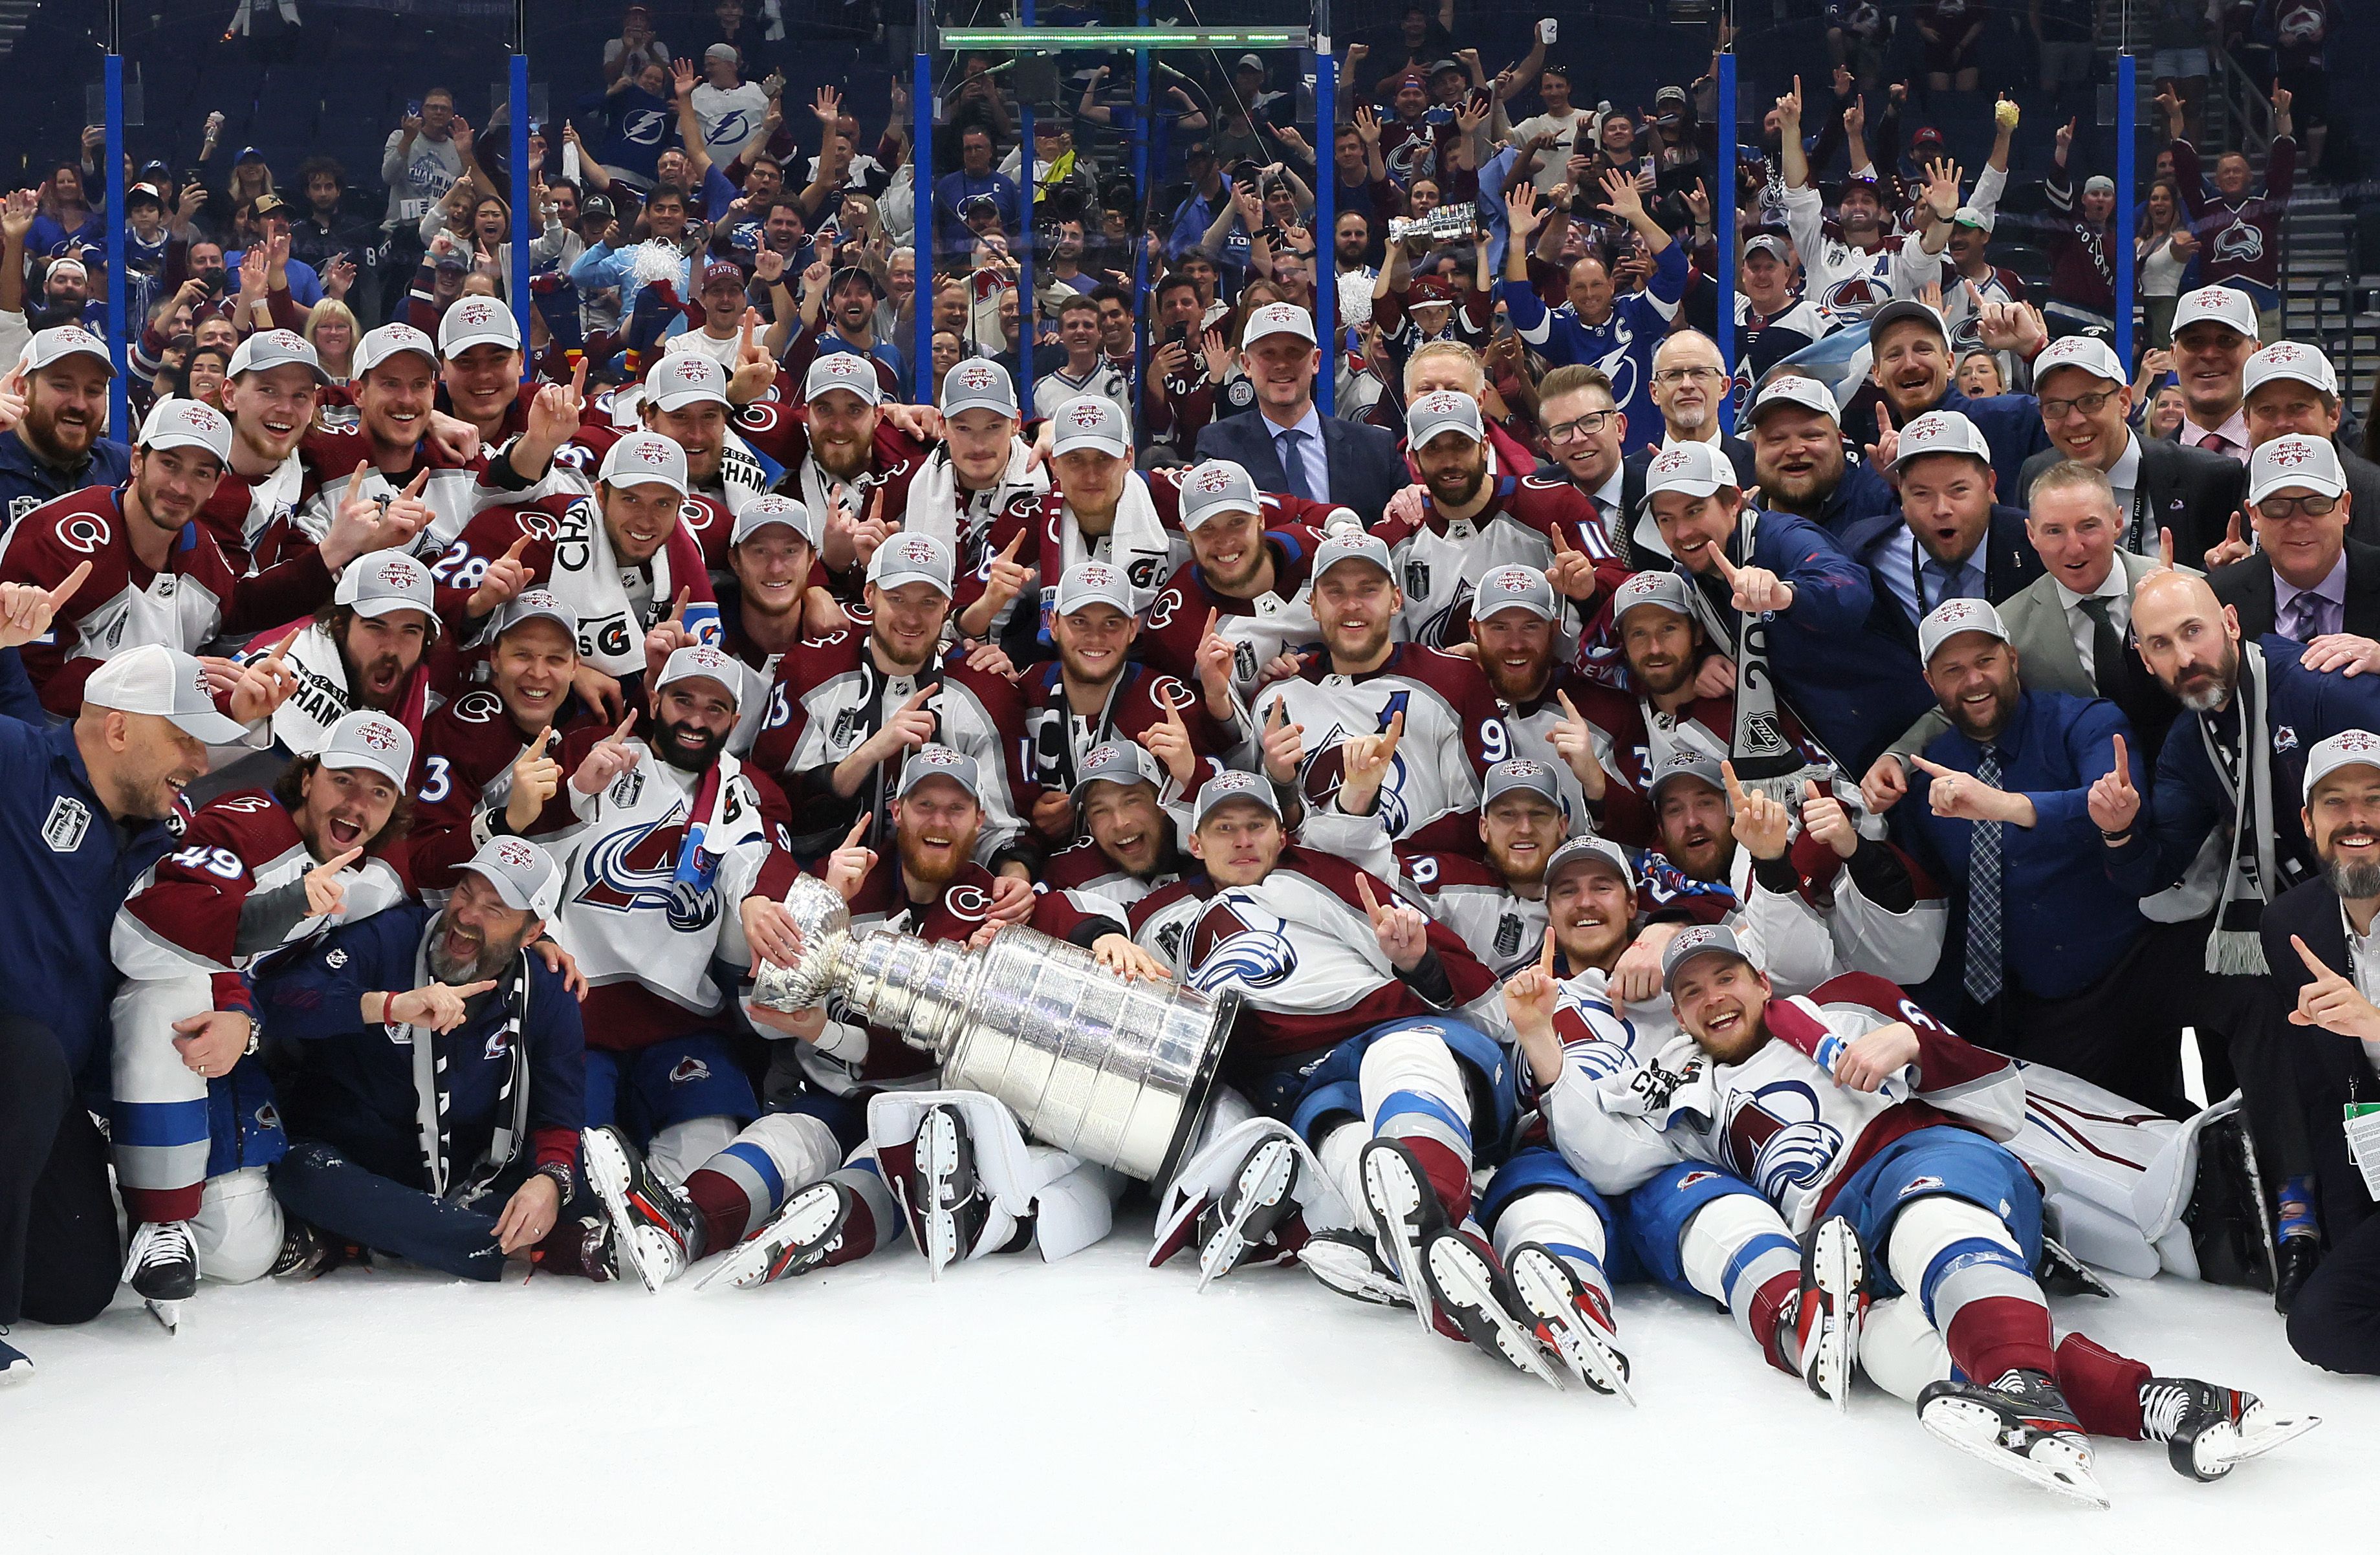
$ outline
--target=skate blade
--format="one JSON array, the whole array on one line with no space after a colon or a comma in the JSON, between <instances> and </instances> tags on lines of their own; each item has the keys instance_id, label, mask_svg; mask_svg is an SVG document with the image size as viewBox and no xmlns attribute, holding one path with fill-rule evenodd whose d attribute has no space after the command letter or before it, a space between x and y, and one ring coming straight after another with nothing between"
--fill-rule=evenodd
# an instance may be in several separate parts
<instances>
[{"instance_id":1,"label":"skate blade","mask_svg":"<svg viewBox=\"0 0 2380 1555\"><path fill-rule=\"evenodd\" d=\"M150 1316L170 1335L178 1334L179 1311L183 1304L182 1300L164 1300L144 1298L144 1306Z\"/></svg>"},{"instance_id":2,"label":"skate blade","mask_svg":"<svg viewBox=\"0 0 2380 1555\"><path fill-rule=\"evenodd\" d=\"M1593 1320L1579 1309L1568 1278L1540 1267L1538 1259L1553 1256L1525 1251L1516 1254L1508 1272L1523 1305L1544 1323L1557 1355L1581 1384L1597 1392L1616 1396L1633 1407L1637 1404L1613 1354L1592 1331Z\"/></svg>"},{"instance_id":3,"label":"skate blade","mask_svg":"<svg viewBox=\"0 0 2380 1555\"><path fill-rule=\"evenodd\" d=\"M1567 1387L1561 1377L1548 1364L1533 1332L1522 1327L1500 1299L1492 1271L1481 1261L1476 1250L1451 1233L1434 1238L1427 1253L1427 1288L1475 1346L1496 1355L1560 1391Z\"/></svg>"},{"instance_id":4,"label":"skate blade","mask_svg":"<svg viewBox=\"0 0 2380 1555\"><path fill-rule=\"evenodd\" d=\"M1864 1277L1864 1261L1857 1239L1840 1225L1830 1221L1821 1225L1813 1258L1819 1288L1828 1296L1833 1312L1823 1340L1818 1371L1825 1392L1839 1414L1847 1414L1858 1337L1857 1298Z\"/></svg>"},{"instance_id":5,"label":"skate blade","mask_svg":"<svg viewBox=\"0 0 2380 1555\"><path fill-rule=\"evenodd\" d=\"M1427 1292L1428 1287L1422 1266L1422 1250L1417 1240L1409 1234L1410 1220L1419 1208L1419 1194L1425 1191L1403 1154L1391 1148L1366 1149L1361 1164L1366 1202L1379 1228L1379 1239L1386 1245L1401 1283L1409 1294ZM1416 1294L1414 1308L1424 1332L1436 1332L1428 1303Z\"/></svg>"},{"instance_id":6,"label":"skate blade","mask_svg":"<svg viewBox=\"0 0 2380 1555\"><path fill-rule=\"evenodd\" d=\"M1389 1276L1373 1268L1361 1253L1325 1242L1310 1242L1296 1254L1296 1259L1327 1291L1368 1305L1411 1307L1413 1302L1410 1294L1401 1285L1392 1282Z\"/></svg>"},{"instance_id":7,"label":"skate blade","mask_svg":"<svg viewBox=\"0 0 2380 1555\"><path fill-rule=\"evenodd\" d=\"M1254 1244L1243 1233L1256 1214L1277 1206L1288 1193L1296 1162L1286 1143L1274 1138L1259 1145L1237 1178L1238 1201L1233 1212L1200 1249L1198 1292L1202 1293L1210 1282L1233 1270Z\"/></svg>"},{"instance_id":8,"label":"skate blade","mask_svg":"<svg viewBox=\"0 0 2380 1555\"><path fill-rule=\"evenodd\" d=\"M1939 1399L1919 1414L1921 1424L1928 1433L1957 1450L2047 1490L2104 1509L2113 1504L2084 1464L2037 1459L2006 1450L1999 1445L2000 1417L1989 1409L1955 1399Z\"/></svg>"},{"instance_id":9,"label":"skate blade","mask_svg":"<svg viewBox=\"0 0 2380 1555\"><path fill-rule=\"evenodd\" d=\"M2202 1472L2219 1476L2240 1464L2260 1457L2321 1425L2321 1416L2274 1417L2251 1435L2232 1427L2219 1433L2204 1434L2192 1446L2192 1453Z\"/></svg>"},{"instance_id":10,"label":"skate blade","mask_svg":"<svg viewBox=\"0 0 2380 1555\"><path fill-rule=\"evenodd\" d=\"M931 1109L916 1141L916 1177L929 1196L920 1220L925 1234L922 1251L928 1258L929 1280L938 1283L941 1272L959 1257L957 1219L948 1205L947 1190L953 1185L960 1162L955 1123L941 1108Z\"/></svg>"},{"instance_id":11,"label":"skate blade","mask_svg":"<svg viewBox=\"0 0 2380 1555\"><path fill-rule=\"evenodd\" d=\"M832 1229L832 1212L815 1233L805 1233L800 1225L802 1218L797 1208L817 1190L808 1187L795 1195L759 1235L739 1245L694 1287L699 1292L713 1287L743 1289L773 1282L769 1272L794 1245L827 1235ZM821 1207L831 1211L838 1206L832 1189L819 1197ZM831 1250L836 1238L830 1237L826 1246Z\"/></svg>"},{"instance_id":12,"label":"skate blade","mask_svg":"<svg viewBox=\"0 0 2380 1555\"><path fill-rule=\"evenodd\" d=\"M660 1272L648 1268L633 1232L640 1223L630 1209L626 1192L629 1166L610 1131L595 1127L582 1133L582 1172L611 1221L616 1258L623 1256L649 1294L659 1294L664 1282Z\"/></svg>"}]
</instances>

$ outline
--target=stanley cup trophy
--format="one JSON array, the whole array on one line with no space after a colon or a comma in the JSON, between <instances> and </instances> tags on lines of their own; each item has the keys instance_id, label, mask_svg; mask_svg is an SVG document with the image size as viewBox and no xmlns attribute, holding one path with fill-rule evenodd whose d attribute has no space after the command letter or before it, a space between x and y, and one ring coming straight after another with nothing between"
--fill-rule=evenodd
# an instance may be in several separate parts
<instances>
[{"instance_id":1,"label":"stanley cup trophy","mask_svg":"<svg viewBox=\"0 0 2380 1555\"><path fill-rule=\"evenodd\" d=\"M854 1016L891 1029L939 1062L946 1087L978 1090L1004 1103L1037 1139L1135 1178L1164 1183L1194 1143L1237 1003L1236 994L1215 999L1171 982L1126 982L1077 946L1020 926L1004 927L980 950L881 929L856 936L841 895L820 880L804 876L787 894L784 905L803 935L803 950L795 966L760 966L754 1002L784 1012L807 1010L837 994Z\"/></svg>"}]
</instances>

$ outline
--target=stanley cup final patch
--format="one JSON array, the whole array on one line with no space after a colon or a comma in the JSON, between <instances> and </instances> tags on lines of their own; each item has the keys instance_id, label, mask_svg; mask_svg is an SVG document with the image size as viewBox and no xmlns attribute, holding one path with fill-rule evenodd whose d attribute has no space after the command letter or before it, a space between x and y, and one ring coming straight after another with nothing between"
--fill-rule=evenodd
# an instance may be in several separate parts
<instances>
[{"instance_id":1,"label":"stanley cup final patch","mask_svg":"<svg viewBox=\"0 0 2380 1555\"><path fill-rule=\"evenodd\" d=\"M42 825L41 833L47 845L55 853L71 854L79 848L90 829L91 812L82 802L69 796L61 796L55 799Z\"/></svg>"}]
</instances>

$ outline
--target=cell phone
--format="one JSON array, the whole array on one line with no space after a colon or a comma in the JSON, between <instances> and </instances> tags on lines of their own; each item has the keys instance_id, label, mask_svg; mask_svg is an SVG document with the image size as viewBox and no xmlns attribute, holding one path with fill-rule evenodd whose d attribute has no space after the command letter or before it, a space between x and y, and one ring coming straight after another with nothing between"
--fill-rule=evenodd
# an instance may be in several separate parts
<instances>
[{"instance_id":1,"label":"cell phone","mask_svg":"<svg viewBox=\"0 0 2380 1555\"><path fill-rule=\"evenodd\" d=\"M404 116L407 118L418 118L421 116L423 105L421 100L407 100L405 105Z\"/></svg>"},{"instance_id":2,"label":"cell phone","mask_svg":"<svg viewBox=\"0 0 2380 1555\"><path fill-rule=\"evenodd\" d=\"M1187 346L1189 339L1189 324L1185 322L1177 322L1168 329L1163 338L1163 344Z\"/></svg>"}]
</instances>

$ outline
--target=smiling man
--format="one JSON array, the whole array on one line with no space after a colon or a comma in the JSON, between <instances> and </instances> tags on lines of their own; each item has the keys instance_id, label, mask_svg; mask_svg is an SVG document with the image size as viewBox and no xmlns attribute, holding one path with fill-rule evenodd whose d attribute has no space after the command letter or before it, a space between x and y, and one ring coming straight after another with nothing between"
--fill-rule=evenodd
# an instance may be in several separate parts
<instances>
[{"instance_id":1,"label":"smiling man","mask_svg":"<svg viewBox=\"0 0 2380 1555\"><path fill-rule=\"evenodd\" d=\"M38 332L30 342L25 364L24 411L17 424L0 433L0 519L12 524L43 503L87 486L113 486L129 474L130 451L124 442L104 436L113 360L104 341L78 325L67 324Z\"/></svg>"},{"instance_id":2,"label":"smiling man","mask_svg":"<svg viewBox=\"0 0 2380 1555\"><path fill-rule=\"evenodd\" d=\"M1952 410L1923 415L1902 431L1889 474L1899 510L1849 525L1840 537L1843 549L1868 567L1878 583L1878 610L1888 629L1913 647L1918 621L1947 599L1973 598L1998 603L2042 576L2042 564L2026 536L2022 511L2000 504L1989 445L1969 418Z\"/></svg>"},{"instance_id":3,"label":"smiling man","mask_svg":"<svg viewBox=\"0 0 2380 1555\"><path fill-rule=\"evenodd\" d=\"M2252 443L2258 446L2277 437L2294 434L2331 441L2338 453L2353 502L2349 535L2368 543L2380 543L2380 468L2338 438L2345 410L2337 371L2326 355L2315 346L2282 340L2255 352L2244 371L2243 413Z\"/></svg>"},{"instance_id":4,"label":"smiling man","mask_svg":"<svg viewBox=\"0 0 2380 1555\"><path fill-rule=\"evenodd\" d=\"M294 332L266 329L243 339L229 362L221 396L234 433L225 476L200 515L233 564L243 570L278 561L287 547L312 543L290 528L293 513L321 482L320 469L302 454L322 391L330 382L312 346Z\"/></svg>"},{"instance_id":5,"label":"smiling man","mask_svg":"<svg viewBox=\"0 0 2380 1555\"><path fill-rule=\"evenodd\" d=\"M1393 435L1378 428L1318 414L1312 386L1322 361L1312 317L1305 309L1288 303L1268 303L1248 315L1238 361L1257 395L1254 409L1211 422L1197 435L1196 454L1203 459L1227 459L1243 467L1261 489L1344 505L1360 514L1378 515L1407 481Z\"/></svg>"},{"instance_id":6,"label":"smiling man","mask_svg":"<svg viewBox=\"0 0 2380 1555\"><path fill-rule=\"evenodd\" d=\"M2004 487L2019 490L2024 462L2052 446L2033 395L2009 394L1971 400L1950 383L1953 360L1942 315L1927 303L1900 298L1876 310L1870 321L1871 380L1881 393L1894 428L1904 428L1929 410L1952 410L1963 414L1982 431L1992 451L1992 463Z\"/></svg>"},{"instance_id":7,"label":"smiling man","mask_svg":"<svg viewBox=\"0 0 2380 1555\"><path fill-rule=\"evenodd\" d=\"M2353 503L2335 446L2325 438L2291 434L2263 443L2250 456L2247 503L2257 546L2255 553L2209 575L2217 598L2237 612L2242 636L2256 638L2272 631L2299 642L2363 655L2380 630L2380 548L2348 537L2354 518Z\"/></svg>"},{"instance_id":8,"label":"smiling man","mask_svg":"<svg viewBox=\"0 0 2380 1555\"><path fill-rule=\"evenodd\" d=\"M1759 486L1766 508L1809 519L1840 539L1856 521L1888 512L1894 504L1893 489L1870 463L1854 463L1841 432L1840 411L1829 390L1814 379L1794 374L1779 377L1762 388L1749 413L1749 436L1754 451L1753 481Z\"/></svg>"},{"instance_id":9,"label":"smiling man","mask_svg":"<svg viewBox=\"0 0 2380 1555\"><path fill-rule=\"evenodd\" d=\"M280 657L297 679L297 688L272 719L275 765L323 750L334 726L354 710L368 709L387 714L416 737L428 716L455 690L455 653L444 639L430 569L402 550L369 553L346 567L329 603L316 612L312 620L279 639Z\"/></svg>"}]
</instances>

